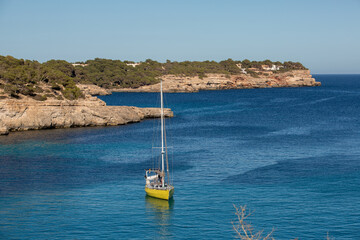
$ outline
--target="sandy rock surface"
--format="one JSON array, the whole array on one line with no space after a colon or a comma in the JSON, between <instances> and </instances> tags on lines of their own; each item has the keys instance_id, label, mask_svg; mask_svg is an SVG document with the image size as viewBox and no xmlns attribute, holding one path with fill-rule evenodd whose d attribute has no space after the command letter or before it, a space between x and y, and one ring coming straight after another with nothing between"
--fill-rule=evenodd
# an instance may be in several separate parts
<instances>
[{"instance_id":1,"label":"sandy rock surface","mask_svg":"<svg viewBox=\"0 0 360 240\"><path fill-rule=\"evenodd\" d=\"M208 75L201 80L198 76L192 77L184 77L172 75L166 75L161 77L163 80L163 88L164 92L196 92L202 90L240 89L259 88L284 87L303 87L320 86L321 82L317 82L312 77L309 70L295 70L289 72L265 75L259 75L259 77L253 77L248 74L242 74L227 76L223 74L206 74ZM160 84L156 84L152 85L144 86L137 88L112 89L111 91L118 92L158 92L160 88Z\"/></svg>"},{"instance_id":2,"label":"sandy rock surface","mask_svg":"<svg viewBox=\"0 0 360 240\"><path fill-rule=\"evenodd\" d=\"M55 100L37 101L30 98L16 99L6 99L0 100L0 134L7 134L11 131L19 131L35 129L58 128L82 127L89 126L95 126L118 125L134 122L138 122L145 118L151 118L160 117L160 108L142 108L127 106L106 106L106 103L95 97L87 97L87 98L73 101L65 100ZM165 109L165 116L170 117L174 115L170 109Z\"/></svg>"}]
</instances>

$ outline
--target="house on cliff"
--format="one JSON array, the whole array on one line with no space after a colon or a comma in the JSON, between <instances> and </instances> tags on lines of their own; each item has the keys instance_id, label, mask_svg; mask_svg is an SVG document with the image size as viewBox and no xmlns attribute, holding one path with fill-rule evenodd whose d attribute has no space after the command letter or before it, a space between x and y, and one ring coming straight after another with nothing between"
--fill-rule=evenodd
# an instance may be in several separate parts
<instances>
[{"instance_id":1,"label":"house on cliff","mask_svg":"<svg viewBox=\"0 0 360 240\"><path fill-rule=\"evenodd\" d=\"M88 65L89 64L77 63L72 63L72 66L80 66L84 67Z\"/></svg>"},{"instance_id":2,"label":"house on cliff","mask_svg":"<svg viewBox=\"0 0 360 240\"><path fill-rule=\"evenodd\" d=\"M130 66L135 67L141 64L142 63L126 63L126 65Z\"/></svg>"},{"instance_id":3,"label":"house on cliff","mask_svg":"<svg viewBox=\"0 0 360 240\"><path fill-rule=\"evenodd\" d=\"M261 65L262 69L266 71L276 71L280 69L280 68L284 66L277 66L273 64L271 67L268 65Z\"/></svg>"},{"instance_id":4,"label":"house on cliff","mask_svg":"<svg viewBox=\"0 0 360 240\"><path fill-rule=\"evenodd\" d=\"M241 70L243 74L247 74L247 73L245 69L246 68L242 68L242 64L240 63L236 64L236 65L240 70L241 68Z\"/></svg>"}]
</instances>

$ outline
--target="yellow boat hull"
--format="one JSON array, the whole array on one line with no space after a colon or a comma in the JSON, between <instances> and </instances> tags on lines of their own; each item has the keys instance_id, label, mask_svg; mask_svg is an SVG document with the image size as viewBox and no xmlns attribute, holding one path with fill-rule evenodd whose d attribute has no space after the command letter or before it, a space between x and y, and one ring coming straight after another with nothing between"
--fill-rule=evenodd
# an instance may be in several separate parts
<instances>
[{"instance_id":1,"label":"yellow boat hull","mask_svg":"<svg viewBox=\"0 0 360 240\"><path fill-rule=\"evenodd\" d=\"M174 192L174 188L168 189L157 189L149 188L145 186L145 191L148 196L161 199L168 200L173 196Z\"/></svg>"}]
</instances>

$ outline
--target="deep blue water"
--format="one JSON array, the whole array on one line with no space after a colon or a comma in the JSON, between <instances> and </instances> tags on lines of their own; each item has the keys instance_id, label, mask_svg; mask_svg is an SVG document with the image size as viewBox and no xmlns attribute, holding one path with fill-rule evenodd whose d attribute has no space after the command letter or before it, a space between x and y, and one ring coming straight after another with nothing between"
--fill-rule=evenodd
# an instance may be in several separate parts
<instances>
[{"instance_id":1,"label":"deep blue water","mask_svg":"<svg viewBox=\"0 0 360 240\"><path fill-rule=\"evenodd\" d=\"M279 239L325 239L327 234L338 239L360 239L360 75L315 75L316 79L322 82L322 87L234 90L165 94L166 106L171 107L176 115L167 124L169 145L173 146L171 157L175 189L174 201L168 202L145 197L144 186L144 169L152 166L154 130L158 124L158 120L149 120L122 126L48 130L12 133L7 136L0 136L0 239L218 239L235 237L231 222L235 218L233 204L244 205L254 212L250 219L255 228L267 232L275 227L274 238ZM110 105L130 105L144 107L157 107L158 93L116 93L110 96L100 97Z\"/></svg>"}]
</instances>

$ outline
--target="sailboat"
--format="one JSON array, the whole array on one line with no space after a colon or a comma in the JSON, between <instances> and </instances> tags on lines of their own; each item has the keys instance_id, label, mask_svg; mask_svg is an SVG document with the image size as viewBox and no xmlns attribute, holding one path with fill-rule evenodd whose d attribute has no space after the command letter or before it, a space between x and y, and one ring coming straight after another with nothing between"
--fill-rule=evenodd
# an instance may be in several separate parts
<instances>
[{"instance_id":1,"label":"sailboat","mask_svg":"<svg viewBox=\"0 0 360 240\"><path fill-rule=\"evenodd\" d=\"M146 170L145 177L146 183L145 187L145 191L148 196L160 199L168 200L172 198L174 193L174 187L170 183L170 179L168 157L167 150L166 137L165 124L164 111L163 96L162 79L160 82L160 89L161 111L161 153L160 151L161 157L161 169L150 169ZM166 170L165 168L165 161L166 162ZM167 171L165 175L165 170Z\"/></svg>"}]
</instances>

